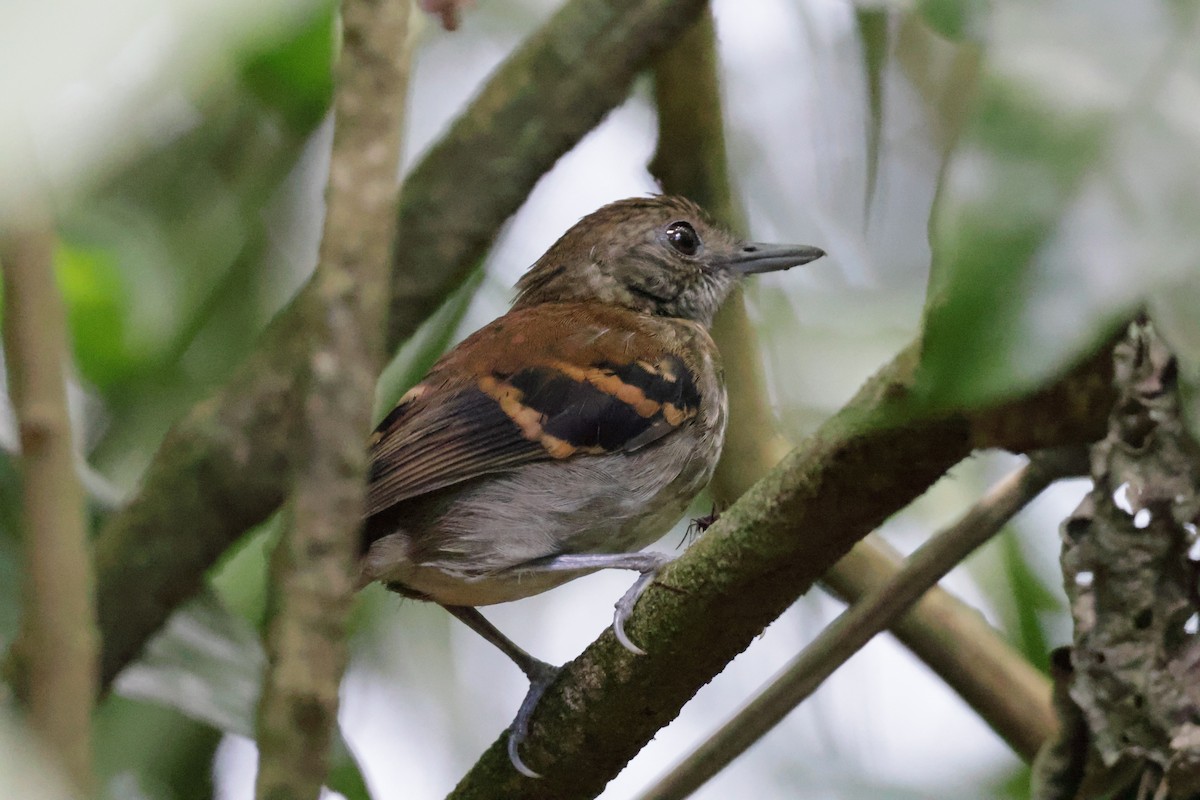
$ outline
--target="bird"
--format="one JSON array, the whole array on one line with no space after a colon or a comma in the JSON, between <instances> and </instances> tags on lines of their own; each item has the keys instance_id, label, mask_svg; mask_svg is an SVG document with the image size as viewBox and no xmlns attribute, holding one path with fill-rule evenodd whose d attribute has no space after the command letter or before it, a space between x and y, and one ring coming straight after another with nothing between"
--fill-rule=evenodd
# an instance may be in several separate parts
<instances>
[{"instance_id":1,"label":"bird","mask_svg":"<svg viewBox=\"0 0 1200 800\"><path fill-rule=\"evenodd\" d=\"M643 654L623 629L638 599L672 555L642 550L668 532L711 478L721 452L727 420L727 395L718 351L709 331L718 308L743 276L800 266L826 255L819 247L748 243L720 226L697 204L680 196L658 195L620 200L604 206L569 228L519 280L511 309L452 348L404 395L371 435L366 511L360 563L362 583L380 582L403 596L439 603L511 658L531 683L509 732L507 755L521 774L538 777L519 757L533 709L559 669L529 655L488 621L477 608L527 597L604 568L638 571L638 579L616 604L612 629L623 647Z\"/></svg>"}]
</instances>

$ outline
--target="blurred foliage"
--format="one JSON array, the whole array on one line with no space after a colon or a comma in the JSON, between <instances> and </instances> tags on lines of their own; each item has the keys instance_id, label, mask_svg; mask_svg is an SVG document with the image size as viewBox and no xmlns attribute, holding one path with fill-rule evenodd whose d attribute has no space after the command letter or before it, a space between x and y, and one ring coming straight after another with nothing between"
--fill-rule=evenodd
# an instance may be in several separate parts
<instances>
[{"instance_id":1,"label":"blurred foliage","mask_svg":"<svg viewBox=\"0 0 1200 800\"><path fill-rule=\"evenodd\" d=\"M1049 655L1052 647L1043 623L1044 615L1053 612L1063 613L1065 609L1061 599L1047 588L1032 569L1016 532L1009 528L998 539L1004 571L1006 605L1009 609L1004 627L1010 632L1010 638L1027 659L1044 673L1049 674Z\"/></svg>"},{"instance_id":2,"label":"blurred foliage","mask_svg":"<svg viewBox=\"0 0 1200 800\"><path fill-rule=\"evenodd\" d=\"M227 90L195 97L192 124L160 147L145 151L93 191L87 202L73 205L62 218L58 270L70 308L72 335L80 375L102 401L102 415L91 420L92 461L120 484L129 484L170 422L223 379L250 350L256 334L314 264L299 262L274 238L286 234L271 217L303 153L306 142L323 117L330 98L333 31L332 7L327 5L289 37L263 43L264 47L246 52L243 66Z\"/></svg>"},{"instance_id":3,"label":"blurred foliage","mask_svg":"<svg viewBox=\"0 0 1200 800\"><path fill-rule=\"evenodd\" d=\"M1146 303L1156 306L1195 298L1200 246L1191 229L1200 207L1189 165L1200 155L1200 106L1188 98L1200 97L1200 6L1194 2L1093 2L1058 0L1048 3L996 3L987 18L983 72L972 117L947 171L933 225L934 270L927 322L924 389L936 405L974 404L1015 396L1057 375L1104 340ZM1185 364L1196 364L1195 338L1181 331L1171 340Z\"/></svg>"},{"instance_id":4,"label":"blurred foliage","mask_svg":"<svg viewBox=\"0 0 1200 800\"><path fill-rule=\"evenodd\" d=\"M7 453L0 453L0 642L10 642L15 638L18 628L21 601L20 592L22 581L21 571L22 561L20 546L20 522L19 518L21 490L20 477L15 460Z\"/></svg>"},{"instance_id":5,"label":"blurred foliage","mask_svg":"<svg viewBox=\"0 0 1200 800\"><path fill-rule=\"evenodd\" d=\"M375 416L378 420L392 409L406 390L416 384L440 356L455 342L462 322L486 274L482 268L477 268L458 290L454 292L443 305L413 337L403 345L381 374L376 391Z\"/></svg>"},{"instance_id":6,"label":"blurred foliage","mask_svg":"<svg viewBox=\"0 0 1200 800\"><path fill-rule=\"evenodd\" d=\"M68 309L75 363L81 377L102 392L115 390L122 382L131 378L146 359L146 355L131 349L127 337L126 324L129 314L129 293L120 264L109 249L100 247L85 249L62 242L57 249L55 259L58 280Z\"/></svg>"},{"instance_id":7,"label":"blurred foliage","mask_svg":"<svg viewBox=\"0 0 1200 800\"><path fill-rule=\"evenodd\" d=\"M751 292L758 318L784 332L765 344L773 361L772 387L796 436L807 431L908 335L894 295L925 268L894 262L886 215L911 208L910 184L933 172L938 198L931 225L933 260L922 385L927 402L940 406L980 403L1022 392L1059 372L1145 306L1179 352L1186 389L1200 386L1200 330L1193 318L1200 294L1194 165L1200 148L1200 44L1197 0L1128 3L1121 0L920 0L912 11L866 2L835 29L854 52L838 63L860 71L861 91L837 102L863 104L790 121L786 141L771 153L794 154L805 142L793 128L814 128L814 183L830 195L851 186L860 232L823 207L806 220L845 270L871 263L871 248L883 267L835 296L830 287L799 281L800 291L770 285ZM225 33L201 67L172 63L149 111L138 93L112 88L111 113L128 117L123 141L101 143L116 154L99 169L91 159L72 176L60 220L56 270L67 303L78 380L86 397L78 406L85 456L98 473L124 489L132 486L170 423L219 384L253 347L257 332L312 270L321 205L320 184L337 28L332 2L287 5L286 24ZM263 614L266 560L275 532L273 521L245 539L213 573L214 591L181 611L97 714L100 766L109 797L188 798L212 795L212 754L224 733L250 734L262 656L255 632ZM490 303L475 315L499 313L505 291L489 292L496 265L484 264L400 352L379 383L376 407L386 410L459 335L480 295ZM533 3L499 3L466 20L465 40L445 38L413 93L468 95L457 67L481 50L495 58L549 10ZM1043 669L1048 645L1044 617L1060 603L1038 578L1017 538L1005 536L993 594L1017 646ZM19 477L7 452L0 459L0 637L12 639L20 612ZM369 797L360 769L342 746L332 782L350 799ZM850 775L830 796L929 796ZM752 176L767 146L730 137L736 175ZM0 785L8 796L53 797L53 789L16 791L21 759L2 759ZM759 213L778 187L749 183L738 189ZM46 60L71 64L71 38L45 40ZM820 117L840 115L857 121L852 146ZM796 161L766 172L787 190L802 177ZM1019 772L988 796L1022 797L1027 778ZM718 27L735 26L742 11L717 3ZM455 721L475 721L468 697L446 714ZM861 180L845 167L855 147L865 152ZM895 166L901 147L920 139L919 157ZM0 45L20 12L0 10ZM782 24L790 48L817 45ZM117 3L111 17L140 10L139 3ZM373 606L394 614L397 602L377 598ZM14 725L0 719L0 742L7 742ZM759 126L757 119L731 122L731 131ZM796 2L814 16L838 12Z\"/></svg>"},{"instance_id":8,"label":"blurred foliage","mask_svg":"<svg viewBox=\"0 0 1200 800\"><path fill-rule=\"evenodd\" d=\"M995 798L999 800L1025 800L1031 796L1030 787L1031 772L1029 768L1024 766L1020 769L1013 771L1010 775L1000 780L993 789L985 791L985 796Z\"/></svg>"},{"instance_id":9,"label":"blurred foliage","mask_svg":"<svg viewBox=\"0 0 1200 800\"><path fill-rule=\"evenodd\" d=\"M324 8L290 38L275 48L262 51L248 58L242 71L242 79L247 88L264 107L280 110L289 127L299 130L309 130L323 118L332 98L333 85L331 68L337 46L336 32L337 28L333 4L326 4Z\"/></svg>"},{"instance_id":10,"label":"blurred foliage","mask_svg":"<svg viewBox=\"0 0 1200 800\"><path fill-rule=\"evenodd\" d=\"M67 800L74 795L68 790L66 780L36 746L26 730L5 711L0 711L0 751L6 756L0 760L0 796L25 800Z\"/></svg>"},{"instance_id":11,"label":"blurred foliage","mask_svg":"<svg viewBox=\"0 0 1200 800\"><path fill-rule=\"evenodd\" d=\"M971 38L979 38L983 32L989 5L988 0L918 0L917 9L929 26L940 35L952 40L961 40Z\"/></svg>"},{"instance_id":12,"label":"blurred foliage","mask_svg":"<svg viewBox=\"0 0 1200 800\"><path fill-rule=\"evenodd\" d=\"M312 160L305 148L330 104L335 24L332 3L325 2L313 13L298 15L296 24L236 42L236 68L227 74L225 60L211 61L208 83L197 90L183 80L168 89L186 122L138 151L92 186L86 198L70 204L61 215L55 268L67 307L77 375L88 395L81 407L83 443L90 462L118 484L131 485L169 424L223 379L253 345L256 334L314 264L278 240L288 236L278 206L296 203L290 177ZM248 639L210 637L204 644L168 639L159 646L174 654L177 684L168 683L162 664L137 701L114 695L101 704L96 718L97 767L106 797L184 800L213 797L212 759L224 732L232 728L209 707L186 704L197 698L241 702L241 733L249 733L255 698L233 689L262 663L252 628ZM17 628L21 587L18 530L19 478L7 453L0 463L0 637L10 642ZM354 760L345 755L338 761L336 780L348 799L368 797ZM206 672L210 662L192 656L223 654L228 659ZM192 611L186 609L176 624L186 625ZM242 588L261 585L261 580L239 582ZM41 796L7 790L5 796Z\"/></svg>"},{"instance_id":13,"label":"blurred foliage","mask_svg":"<svg viewBox=\"0 0 1200 800\"><path fill-rule=\"evenodd\" d=\"M101 703L95 716L94 733L98 779L104 798L152 798L164 800L204 800L214 795L212 760L221 738L221 732L207 724L190 719L166 704L131 700L118 696L110 696Z\"/></svg>"},{"instance_id":14,"label":"blurred foliage","mask_svg":"<svg viewBox=\"0 0 1200 800\"><path fill-rule=\"evenodd\" d=\"M169 623L149 644L141 660L122 673L114 689L121 697L146 701L177 711L189 719L211 726L212 730L253 738L256 708L265 664L265 655L256 629L228 610L216 594L207 592L195 598L173 615ZM339 734L334 744L328 787L350 800L370 800L370 794L352 752ZM216 747L216 739L211 739L211 749Z\"/></svg>"}]
</instances>

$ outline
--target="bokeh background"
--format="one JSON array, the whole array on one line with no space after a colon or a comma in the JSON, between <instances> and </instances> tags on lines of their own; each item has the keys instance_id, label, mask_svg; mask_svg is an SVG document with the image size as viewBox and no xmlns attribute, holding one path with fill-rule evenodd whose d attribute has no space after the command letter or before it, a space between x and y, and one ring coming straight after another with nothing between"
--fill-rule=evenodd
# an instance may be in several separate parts
<instances>
[{"instance_id":1,"label":"bokeh background","mask_svg":"<svg viewBox=\"0 0 1200 800\"><path fill-rule=\"evenodd\" d=\"M931 212L939 187L953 197L944 218L970 229L970 214L1008 213L1002 224L1052 215L1055 226L1038 243L1058 273L953 273L946 282L983 281L1001 294L973 301L990 308L1011 295L1025 338L967 333L974 385L1035 382L1143 302L1168 312L1194 307L1193 159L1200 122L1190 4L970 2L854 5L836 0L715 0L731 174L750 234L758 240L819 244L831 255L802 270L758 278L746 296L760 339L771 399L784 433L797 441L844 403L865 379L918 334L929 280ZM337 23L326 3L120 0L105 4L19 0L0 12L0 214L20 219L34 195L53 193L60 221L56 268L69 310L75 358L71 397L89 495L97 519L128 495L170 423L218 386L254 346L255 336L315 267L331 129L325 116ZM699 793L700 798L1024 798L1027 778L1023 764L943 683L886 635L868 646L783 724ZM212 572L210 593L182 611L100 707L96 736L104 792L112 798L251 798L256 754L249 734L262 655L254 638L265 608L265 556L279 531L269 522ZM375 799L442 797L509 722L526 688L523 676L497 652L436 607L401 600L376 587L364 591L355 613L351 664L343 687L342 732ZM475 275L398 355L380 383L382 409L434 355L505 310L516 278L571 224L606 201L657 191L645 167L656 145L650 80L642 78L629 99L542 179ZM1058 524L1088 488L1076 480L1053 488L945 582L1039 666L1070 631L1056 560ZM549 0L488 0L464 15L461 30L449 33L418 17L403 163L409 168L466 105L490 71L559 7ZM630 798L714 729L844 607L816 590L790 610L693 700L605 791L604 798ZM487 612L501 629L543 660L569 661L603 630L630 576L605 573ZM958 514L1020 459L980 453L881 531L906 553ZM20 611L15 438L9 407L0 410L0 636L11 641ZM1048 141L1082 120L1099 128L1104 149L1080 168L1067 195ZM1 758L0 794L55 797L33 758ZM983 80L986 115L969 116L970 87ZM864 39L863 12L884 19L884 38ZM19 721L4 718L0 739L25 740ZM672 551L683 539L682 525L658 545ZM1150 253L1114 263L1151 237ZM1191 331L1184 311L1177 342Z\"/></svg>"}]
</instances>

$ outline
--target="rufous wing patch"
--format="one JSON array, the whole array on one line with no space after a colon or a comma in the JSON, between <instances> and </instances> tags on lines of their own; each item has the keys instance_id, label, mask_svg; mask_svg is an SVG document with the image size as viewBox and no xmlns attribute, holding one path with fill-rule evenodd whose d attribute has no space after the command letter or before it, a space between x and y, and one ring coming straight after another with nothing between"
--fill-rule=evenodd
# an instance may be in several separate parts
<instances>
[{"instance_id":1,"label":"rufous wing patch","mask_svg":"<svg viewBox=\"0 0 1200 800\"><path fill-rule=\"evenodd\" d=\"M694 380L679 357L666 356L656 361L640 360L622 365L604 362L583 367L560 361L529 367L510 374L493 373L480 381L480 389L497 401L527 439L539 442L552 458L564 458L581 453L603 453L639 449L685 423L698 413L700 397Z\"/></svg>"}]
</instances>

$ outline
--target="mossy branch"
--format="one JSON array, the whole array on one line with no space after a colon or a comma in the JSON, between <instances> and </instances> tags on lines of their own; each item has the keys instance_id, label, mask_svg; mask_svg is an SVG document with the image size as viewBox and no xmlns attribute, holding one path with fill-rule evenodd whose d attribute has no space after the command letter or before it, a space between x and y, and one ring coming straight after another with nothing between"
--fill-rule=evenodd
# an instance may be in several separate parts
<instances>
[{"instance_id":1,"label":"mossy branch","mask_svg":"<svg viewBox=\"0 0 1200 800\"><path fill-rule=\"evenodd\" d=\"M1015 515L1056 479L1086 471L1086 452L1083 447L1038 454L996 486L950 527L933 535L909 557L902 568L891 579L856 602L826 628L731 719L643 795L639 800L676 800L687 797L769 732L872 638L893 625L912 608L913 604L973 551L998 533Z\"/></svg>"},{"instance_id":2,"label":"mossy branch","mask_svg":"<svg viewBox=\"0 0 1200 800\"><path fill-rule=\"evenodd\" d=\"M682 706L864 536L929 488L939 477L997 429L1007 430L1017 440L1048 446L1084 442L1063 437L1103 426L1105 402L1111 395L1098 371L1108 359L1091 359L1047 392L1002 409L926 420L905 414L919 347L913 344L875 376L852 401L762 478L659 578L642 599L626 628L633 640L648 643L648 656L631 655L607 631L562 672L537 707L523 753L528 764L546 777L535 781L519 776L508 762L503 735L482 757L450 796L459 800L496 797L569 799L595 796ZM1062 423L1056 431L1040 427L1040 419L1055 413Z\"/></svg>"}]
</instances>

